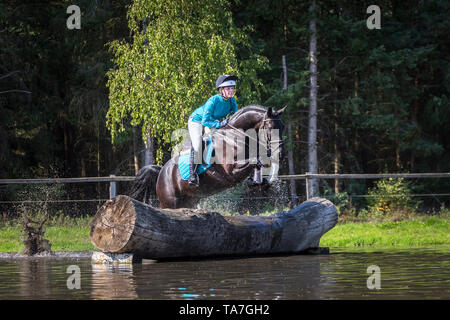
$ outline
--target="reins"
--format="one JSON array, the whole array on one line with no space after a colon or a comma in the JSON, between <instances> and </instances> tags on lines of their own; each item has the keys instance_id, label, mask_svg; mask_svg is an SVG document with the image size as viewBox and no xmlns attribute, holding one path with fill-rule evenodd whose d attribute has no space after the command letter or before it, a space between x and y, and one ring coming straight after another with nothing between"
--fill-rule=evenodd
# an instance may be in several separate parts
<instances>
[{"instance_id":1,"label":"reins","mask_svg":"<svg viewBox=\"0 0 450 320\"><path fill-rule=\"evenodd\" d=\"M229 123L226 125L233 129L234 132L237 132L242 135L258 143L259 144L265 146L262 143L253 137L246 133L241 129L239 129ZM284 141L282 139L274 141L270 140L268 136L268 131L266 134L266 139L267 143L266 147L271 153L271 144L274 143L279 143ZM263 120L262 121L264 124L262 128L262 129L267 130L265 127L265 122L268 121L281 121L281 119L266 119L267 114L264 114ZM226 140L226 136L217 130L213 133L224 137Z\"/></svg>"}]
</instances>

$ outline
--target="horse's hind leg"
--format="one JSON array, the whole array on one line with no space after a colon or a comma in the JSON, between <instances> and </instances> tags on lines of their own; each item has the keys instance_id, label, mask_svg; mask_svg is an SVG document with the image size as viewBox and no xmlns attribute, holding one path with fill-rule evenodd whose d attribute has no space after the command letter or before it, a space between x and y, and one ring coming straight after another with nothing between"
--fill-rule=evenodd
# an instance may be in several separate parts
<instances>
[{"instance_id":1,"label":"horse's hind leg","mask_svg":"<svg viewBox=\"0 0 450 320\"><path fill-rule=\"evenodd\" d=\"M164 209L165 208L175 209L182 208L194 208L196 209L199 202L199 199L195 198L191 198L167 197L163 197L165 198L160 201L160 208Z\"/></svg>"},{"instance_id":2,"label":"horse's hind leg","mask_svg":"<svg viewBox=\"0 0 450 320\"><path fill-rule=\"evenodd\" d=\"M200 200L199 198L189 197L184 197L179 203L179 207L186 208L191 208L196 209L198 208L199 200Z\"/></svg>"},{"instance_id":3,"label":"horse's hind leg","mask_svg":"<svg viewBox=\"0 0 450 320\"><path fill-rule=\"evenodd\" d=\"M180 208L180 205L181 199L176 197L165 197L160 199L160 208L163 209L175 209Z\"/></svg>"},{"instance_id":4,"label":"horse's hind leg","mask_svg":"<svg viewBox=\"0 0 450 320\"><path fill-rule=\"evenodd\" d=\"M133 183L130 191L129 196L137 200L148 204L152 204L151 199L156 196L156 185L157 179L161 169L161 167L156 165L149 165L140 169Z\"/></svg>"}]
</instances>

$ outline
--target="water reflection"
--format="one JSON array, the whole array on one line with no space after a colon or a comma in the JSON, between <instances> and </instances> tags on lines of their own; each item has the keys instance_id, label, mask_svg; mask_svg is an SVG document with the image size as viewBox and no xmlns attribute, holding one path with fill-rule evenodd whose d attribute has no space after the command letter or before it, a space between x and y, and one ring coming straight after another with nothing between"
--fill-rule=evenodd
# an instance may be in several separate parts
<instances>
[{"instance_id":1,"label":"water reflection","mask_svg":"<svg viewBox=\"0 0 450 320\"><path fill-rule=\"evenodd\" d=\"M159 263L151 265L143 265L140 271L135 276L139 298L156 297L166 299L282 299L292 299L301 298L307 295L313 300L319 297L317 284L320 280L321 265L320 258L313 256L292 256L288 257L275 257L222 260Z\"/></svg>"},{"instance_id":2,"label":"water reflection","mask_svg":"<svg viewBox=\"0 0 450 320\"><path fill-rule=\"evenodd\" d=\"M41 296L39 295L48 296L51 294L50 289L50 282L49 278L50 272L49 272L51 267L48 260L29 260L19 264L18 266L19 284L19 295L22 296L30 295L33 296Z\"/></svg>"},{"instance_id":3,"label":"water reflection","mask_svg":"<svg viewBox=\"0 0 450 320\"><path fill-rule=\"evenodd\" d=\"M0 299L174 299L178 300L227 299L257 300L262 299L280 300L287 299L450 299L450 247L428 249L380 250L371 251L363 250L334 249L330 255L308 256L303 255L278 257L257 257L253 258L151 263L145 260L143 264L127 265L120 266L91 264L90 259L51 259L45 258L8 260L0 259ZM381 290L371 290L367 289L367 268L371 265L378 265L381 271ZM81 289L71 289L67 288L67 268L71 265L78 265L81 271Z\"/></svg>"},{"instance_id":4,"label":"water reflection","mask_svg":"<svg viewBox=\"0 0 450 320\"><path fill-rule=\"evenodd\" d=\"M136 291L136 285L133 276L133 265L92 264L91 268L92 274L92 284L91 295L92 299L134 299L138 298Z\"/></svg>"}]
</instances>

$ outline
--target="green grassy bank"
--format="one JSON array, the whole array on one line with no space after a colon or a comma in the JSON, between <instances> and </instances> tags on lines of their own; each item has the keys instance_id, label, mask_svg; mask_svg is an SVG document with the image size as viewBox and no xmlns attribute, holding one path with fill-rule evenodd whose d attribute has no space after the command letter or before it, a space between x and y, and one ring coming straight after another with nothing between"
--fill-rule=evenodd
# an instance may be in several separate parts
<instances>
[{"instance_id":1,"label":"green grassy bank","mask_svg":"<svg viewBox=\"0 0 450 320\"><path fill-rule=\"evenodd\" d=\"M446 218L429 217L420 219L413 219L406 221L388 222L359 222L339 223L321 238L320 246L327 247L360 247L364 246L395 247L412 247L434 245L450 245L450 219Z\"/></svg>"},{"instance_id":2,"label":"green grassy bank","mask_svg":"<svg viewBox=\"0 0 450 320\"><path fill-rule=\"evenodd\" d=\"M430 216L430 217L413 218L408 220L393 222L389 221L379 222L341 222L323 236L319 244L323 247L414 247L434 245L450 245L450 219L441 217ZM47 227L45 238L51 242L53 251L84 251L95 250L89 239L89 219L85 218L74 222L54 222ZM23 250L23 245L20 239L21 235L20 227L16 224L2 224L0 228L0 252L17 252Z\"/></svg>"},{"instance_id":3,"label":"green grassy bank","mask_svg":"<svg viewBox=\"0 0 450 320\"><path fill-rule=\"evenodd\" d=\"M51 242L51 247L52 251L86 251L95 249L89 239L90 227L64 226L51 226L46 228L46 235L43 237ZM0 252L18 252L23 250L24 246L20 238L22 234L18 226L8 226L0 228Z\"/></svg>"},{"instance_id":4,"label":"green grassy bank","mask_svg":"<svg viewBox=\"0 0 450 320\"><path fill-rule=\"evenodd\" d=\"M91 243L89 238L91 217L71 218L64 216L59 216L50 220L46 225L46 232L44 238L50 241L52 251L87 251L96 249ZM7 223L0 223L0 252L18 252L23 250L24 246L21 240L22 233L19 221L10 221Z\"/></svg>"}]
</instances>

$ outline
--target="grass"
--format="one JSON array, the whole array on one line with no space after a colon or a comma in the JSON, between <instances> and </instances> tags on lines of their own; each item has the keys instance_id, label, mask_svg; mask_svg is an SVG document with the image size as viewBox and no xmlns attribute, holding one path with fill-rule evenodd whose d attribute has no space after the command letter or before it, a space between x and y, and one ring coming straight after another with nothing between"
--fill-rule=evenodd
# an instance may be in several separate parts
<instances>
[{"instance_id":1,"label":"grass","mask_svg":"<svg viewBox=\"0 0 450 320\"><path fill-rule=\"evenodd\" d=\"M90 241L89 237L90 229L89 223L92 218L88 217L77 218L75 219L64 216L60 216L49 221L46 225L46 235L43 237L51 242L51 251L86 251L95 250L95 248ZM24 246L21 240L22 233L18 221L12 221L6 224L0 224L0 252L18 252L23 250Z\"/></svg>"},{"instance_id":2,"label":"grass","mask_svg":"<svg viewBox=\"0 0 450 320\"><path fill-rule=\"evenodd\" d=\"M363 247L372 246L383 247L412 247L432 245L450 245L450 219L431 216L426 218L416 218L406 221L397 221L393 222L389 221L379 222L357 222L341 223L336 226L325 234L321 239L320 246L329 247Z\"/></svg>"},{"instance_id":3,"label":"grass","mask_svg":"<svg viewBox=\"0 0 450 320\"><path fill-rule=\"evenodd\" d=\"M52 226L46 228L46 235L43 237L51 242L51 251L87 251L95 249L89 239L90 227L64 227ZM18 252L23 250L24 246L20 238L22 234L19 226L8 226L0 228L0 252Z\"/></svg>"}]
</instances>

